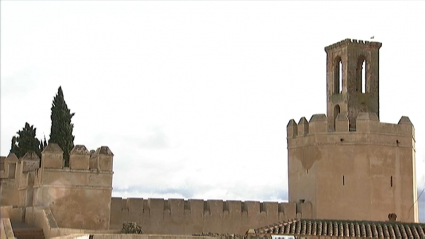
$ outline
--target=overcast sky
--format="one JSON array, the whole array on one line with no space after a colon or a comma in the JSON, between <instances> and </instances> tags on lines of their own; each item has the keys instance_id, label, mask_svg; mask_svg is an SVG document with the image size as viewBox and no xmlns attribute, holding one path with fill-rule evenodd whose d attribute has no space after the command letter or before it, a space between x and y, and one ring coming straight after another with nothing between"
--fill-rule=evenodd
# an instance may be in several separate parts
<instances>
[{"instance_id":1,"label":"overcast sky","mask_svg":"<svg viewBox=\"0 0 425 239\"><path fill-rule=\"evenodd\" d=\"M347 38L369 40L372 36L383 45L380 51L380 118L382 122L397 123L402 115L409 116L416 129L417 169L418 187L423 188L425 183L425 116L423 110L425 51L425 2L368 1L348 2L229 1L127 1L1 1L1 155L8 155L12 136L28 122L37 128L37 138L50 137L50 106L59 86L62 86L68 107L77 114L73 117L75 144L84 144L89 150L104 145L108 145L114 154L113 196L125 197L194 198L207 199L281 201L287 200L287 168L286 125L290 119L310 118L313 114L326 112L326 55L323 47Z\"/></svg>"}]
</instances>

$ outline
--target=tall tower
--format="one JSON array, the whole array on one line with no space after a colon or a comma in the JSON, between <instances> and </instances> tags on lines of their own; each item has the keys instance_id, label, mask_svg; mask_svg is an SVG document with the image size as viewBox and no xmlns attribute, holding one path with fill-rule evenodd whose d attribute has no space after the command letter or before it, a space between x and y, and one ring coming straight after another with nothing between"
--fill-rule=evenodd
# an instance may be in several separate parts
<instances>
[{"instance_id":1,"label":"tall tower","mask_svg":"<svg viewBox=\"0 0 425 239\"><path fill-rule=\"evenodd\" d=\"M312 218L322 219L369 220L380 221L388 220L388 215L393 213L397 214L397 220L408 222L418 222L415 158L415 134L413 125L408 117L403 116L397 124L383 123L379 121L379 50L382 44L378 42L366 42L347 39L324 48L327 54L327 114L314 114L308 122L304 116L297 122L290 120L287 126L289 202L310 202L312 206Z\"/></svg>"},{"instance_id":2,"label":"tall tower","mask_svg":"<svg viewBox=\"0 0 425 239\"><path fill-rule=\"evenodd\" d=\"M324 48L327 54L327 66L326 70L327 74L327 104L328 126L330 130L335 130L335 119L339 113L345 113L348 117L350 130L354 130L356 126L356 118L360 112L368 112L375 113L379 117L379 50L382 44L378 42L366 42L347 39Z\"/></svg>"}]
</instances>

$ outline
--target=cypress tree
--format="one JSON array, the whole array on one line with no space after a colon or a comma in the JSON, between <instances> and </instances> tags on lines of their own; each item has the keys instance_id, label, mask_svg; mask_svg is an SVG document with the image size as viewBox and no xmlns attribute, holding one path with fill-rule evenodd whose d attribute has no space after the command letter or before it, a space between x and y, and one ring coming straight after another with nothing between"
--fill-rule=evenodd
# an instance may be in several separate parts
<instances>
[{"instance_id":1,"label":"cypress tree","mask_svg":"<svg viewBox=\"0 0 425 239\"><path fill-rule=\"evenodd\" d=\"M73 127L74 125L70 122L75 113L71 113L65 101L62 89L63 88L59 87L58 92L54 98L51 109L51 129L49 143L57 143L64 152L65 166L68 167L69 165L69 154L74 146L74 142Z\"/></svg>"},{"instance_id":2,"label":"cypress tree","mask_svg":"<svg viewBox=\"0 0 425 239\"><path fill-rule=\"evenodd\" d=\"M45 136L44 135L44 140L39 140L39 147L41 153L44 149L45 148L47 147L47 141Z\"/></svg>"},{"instance_id":3,"label":"cypress tree","mask_svg":"<svg viewBox=\"0 0 425 239\"><path fill-rule=\"evenodd\" d=\"M32 151L36 152L36 153L41 159L41 154L42 148L40 148L40 142L36 137L36 128L32 125L25 123L25 125L23 129L17 132L17 136L13 136L12 141L11 149L10 152L13 153L19 158L23 157L27 152Z\"/></svg>"}]
</instances>

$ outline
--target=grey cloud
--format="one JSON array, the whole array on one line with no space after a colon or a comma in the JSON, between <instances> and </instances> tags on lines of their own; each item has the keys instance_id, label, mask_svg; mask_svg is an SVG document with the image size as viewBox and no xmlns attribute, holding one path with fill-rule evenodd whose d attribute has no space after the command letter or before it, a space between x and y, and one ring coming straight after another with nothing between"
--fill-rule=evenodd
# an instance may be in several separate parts
<instances>
[{"instance_id":1,"label":"grey cloud","mask_svg":"<svg viewBox=\"0 0 425 239\"><path fill-rule=\"evenodd\" d=\"M146 198L150 197L149 195L158 195L164 198L171 194L174 195L181 195L181 198L189 199L216 199L231 200L254 201L288 201L287 193L286 189L268 186L259 188L253 188L246 184L241 184L241 183L226 185L222 187L219 186L205 185L201 183L187 182L184 186L176 187L171 187L158 185L154 186L152 184L148 185L138 185L127 187L114 187L114 192L118 194L138 195L148 195L143 197ZM224 195L222 194L214 196L208 193L218 188L228 192ZM207 194L211 196L209 198L205 198L202 196Z\"/></svg>"},{"instance_id":2,"label":"grey cloud","mask_svg":"<svg viewBox=\"0 0 425 239\"><path fill-rule=\"evenodd\" d=\"M142 185L144 186L131 186L127 188L114 187L114 192L121 193L128 192L126 193L133 194L158 194L162 195L169 194L178 194L185 198L189 199L193 197L194 195L194 189L190 188L175 188L159 187L155 187L147 185Z\"/></svg>"},{"instance_id":3,"label":"grey cloud","mask_svg":"<svg viewBox=\"0 0 425 239\"><path fill-rule=\"evenodd\" d=\"M419 221L423 223L424 221L425 223L425 188L418 188L418 190L417 194L419 198L418 201L418 207Z\"/></svg>"}]
</instances>

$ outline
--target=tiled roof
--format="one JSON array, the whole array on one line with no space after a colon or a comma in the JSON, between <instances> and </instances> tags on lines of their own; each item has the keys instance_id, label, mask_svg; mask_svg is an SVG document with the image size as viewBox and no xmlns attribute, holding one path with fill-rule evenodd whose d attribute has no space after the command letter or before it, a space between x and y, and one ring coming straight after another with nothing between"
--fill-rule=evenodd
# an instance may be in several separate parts
<instances>
[{"instance_id":1,"label":"tiled roof","mask_svg":"<svg viewBox=\"0 0 425 239\"><path fill-rule=\"evenodd\" d=\"M349 237L386 238L425 238L425 223L407 223L392 221L357 221L335 220L305 219L295 219L285 222L279 223L254 230L255 231L255 235L260 236L276 234L284 235L305 236L313 236L317 237L321 236L328 237Z\"/></svg>"}]
</instances>

